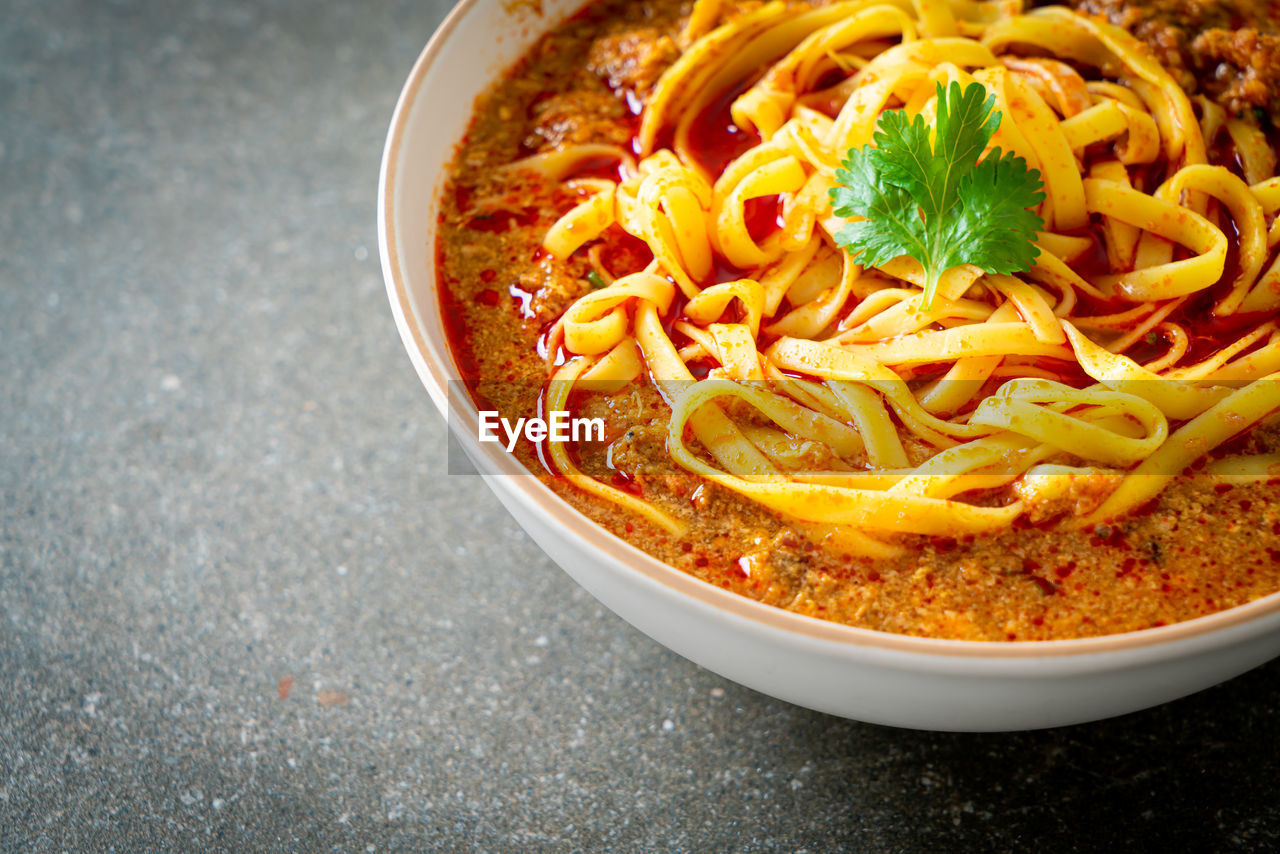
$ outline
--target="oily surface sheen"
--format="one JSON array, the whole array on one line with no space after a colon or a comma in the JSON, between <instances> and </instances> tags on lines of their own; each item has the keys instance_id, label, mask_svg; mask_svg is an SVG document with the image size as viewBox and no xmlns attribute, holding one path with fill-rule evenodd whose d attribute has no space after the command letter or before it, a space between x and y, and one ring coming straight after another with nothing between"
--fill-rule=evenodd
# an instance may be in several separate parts
<instances>
[{"instance_id":1,"label":"oily surface sheen","mask_svg":"<svg viewBox=\"0 0 1280 854\"><path fill-rule=\"evenodd\" d=\"M686 573L769 604L839 622L897 633L977 640L1020 640L1083 637L1165 625L1250 601L1280 589L1280 509L1270 482L1226 484L1190 474L1179 478L1157 500L1111 525L1077 531L1052 519L977 539L918 538L905 559L873 561L821 550L769 512L677 469L664 450L668 409L650 385L640 380L617 394L576 399L578 414L605 417L607 440L574 449L585 472L639 495L697 528L684 539L668 535L633 515L586 496L547 471L533 448L522 442L516 454L563 497L609 530ZM538 338L569 304L589 288L583 252L559 262L538 248L546 229L579 199L556 183L501 170L513 160L569 142L628 143L637 125L636 115L653 82L674 56L681 9L673 3L596 5L541 41L498 86L478 102L474 122L458 153L444 207L438 251L445 312L451 318L454 354L478 402L511 418L535 414L546 373ZM647 261L645 248L614 228L603 242L606 268L635 269ZM1277 443L1266 428L1230 444L1232 453L1274 451Z\"/></svg>"}]
</instances>

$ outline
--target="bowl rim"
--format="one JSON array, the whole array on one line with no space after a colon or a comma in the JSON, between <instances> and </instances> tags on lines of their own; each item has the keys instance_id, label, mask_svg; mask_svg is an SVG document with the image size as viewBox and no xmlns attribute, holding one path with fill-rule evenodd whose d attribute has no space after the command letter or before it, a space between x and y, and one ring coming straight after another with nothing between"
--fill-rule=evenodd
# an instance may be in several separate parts
<instances>
[{"instance_id":1,"label":"bowl rim","mask_svg":"<svg viewBox=\"0 0 1280 854\"><path fill-rule=\"evenodd\" d=\"M975 641L903 635L836 623L770 606L698 579L649 555L599 525L565 501L501 447L476 441L477 409L468 394L461 400L449 390L461 387L463 380L447 344L425 338L411 300L398 249L399 243L395 214L402 145L409 118L426 77L451 35L484 0L459 0L430 38L413 65L396 102L386 138L379 173L377 227L382 270L396 327L419 377L436 406L484 476L501 475L520 501L543 517L544 522L606 560L710 609L804 641L832 644L853 651L876 650L934 657L994 660L1054 658L1128 652L1150 654L1162 646L1170 657L1183 653L1187 643L1197 640L1210 647L1237 642L1240 631L1225 632L1280 612L1280 591L1232 608L1165 626L1092 637L1055 640ZM540 33L558 21L540 16ZM430 269L432 297L438 293L434 270ZM437 205L442 183L431 189Z\"/></svg>"}]
</instances>

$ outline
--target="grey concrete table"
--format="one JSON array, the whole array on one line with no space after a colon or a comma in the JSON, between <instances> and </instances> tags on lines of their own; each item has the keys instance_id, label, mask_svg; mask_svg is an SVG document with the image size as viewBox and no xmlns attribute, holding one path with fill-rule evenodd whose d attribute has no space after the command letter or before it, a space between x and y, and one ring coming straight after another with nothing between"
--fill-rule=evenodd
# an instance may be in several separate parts
<instances>
[{"instance_id":1,"label":"grey concrete table","mask_svg":"<svg viewBox=\"0 0 1280 854\"><path fill-rule=\"evenodd\" d=\"M578 589L524 537L477 478L446 475L444 430L401 349L384 298L374 234L375 182L383 136L401 80L445 10L444 3L274 0L0 0L0 850L770 850L1073 849L1149 842L1249 850L1280 844L1280 665L1274 664L1196 697L1110 722L1031 734L970 736L899 731L834 719L771 700L696 668L629 628Z\"/></svg>"}]
</instances>

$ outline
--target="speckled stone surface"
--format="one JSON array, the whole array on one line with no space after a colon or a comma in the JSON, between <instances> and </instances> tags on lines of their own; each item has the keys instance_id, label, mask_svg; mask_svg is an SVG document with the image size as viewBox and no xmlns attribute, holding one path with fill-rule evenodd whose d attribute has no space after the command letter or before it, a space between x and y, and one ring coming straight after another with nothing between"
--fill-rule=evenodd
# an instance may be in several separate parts
<instances>
[{"instance_id":1,"label":"speckled stone surface","mask_svg":"<svg viewBox=\"0 0 1280 854\"><path fill-rule=\"evenodd\" d=\"M1172 850L1259 850L1280 845L1280 671L1277 663L1192 698L1109 722L1045 732L975 736L901 731L830 718L763 697L692 666L631 629L577 588L520 532L478 478L446 474L444 425L421 389L394 331L377 263L374 205L380 147L400 83L447 6L437 1L0 0L0 850L257 850L730 851L1093 850L1155 843Z\"/></svg>"}]
</instances>

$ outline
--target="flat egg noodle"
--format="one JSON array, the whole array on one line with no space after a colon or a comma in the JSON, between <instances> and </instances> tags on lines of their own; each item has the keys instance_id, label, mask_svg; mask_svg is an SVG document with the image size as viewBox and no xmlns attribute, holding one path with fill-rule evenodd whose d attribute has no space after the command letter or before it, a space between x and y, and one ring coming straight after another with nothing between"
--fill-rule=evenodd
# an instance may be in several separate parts
<instances>
[{"instance_id":1,"label":"flat egg noodle","mask_svg":"<svg viewBox=\"0 0 1280 854\"><path fill-rule=\"evenodd\" d=\"M903 538L995 532L1057 500L1080 478L1097 479L1106 498L1069 521L1084 526L1125 513L1156 496L1172 477L1234 435L1280 410L1280 329L1270 317L1252 322L1211 354L1192 350L1181 307L1209 290L1216 317L1280 311L1280 259L1267 263L1280 241L1280 179L1265 135L1202 101L1199 119L1185 93L1135 38L1112 26L1054 7L1020 15L1018 2L856 0L812 8L771 2L724 19L727 4L698 0L679 40L684 52L659 79L642 112L634 162L616 147L577 146L519 161L579 198L547 231L543 247L558 262L571 263L619 228L646 243L654 261L576 299L546 337L566 358L553 372L558 403L578 384L596 394L623 393L633 383L652 382L670 409L665 449L675 465L774 511L816 541L872 557L900 553ZM848 148L870 143L882 112L897 108L934 120L937 84L980 82L994 98L1003 118L990 146L1021 155L1046 183L1039 257L1026 273L995 275L964 265L946 272L926 309L923 269L909 257L865 269L833 242L843 223L828 203L837 167ZM754 141L714 175L701 163L694 127L717 101ZM575 483L671 532L678 514L592 480L553 450L553 460ZM575 176L575 169L607 154L619 161L618 181ZM1235 148L1245 178L1207 162L1207 151L1225 139ZM1131 355L1141 341L1168 345L1143 365ZM1152 187L1142 169L1155 165L1163 181ZM1080 265L1085 257L1103 258L1104 270Z\"/></svg>"}]
</instances>

